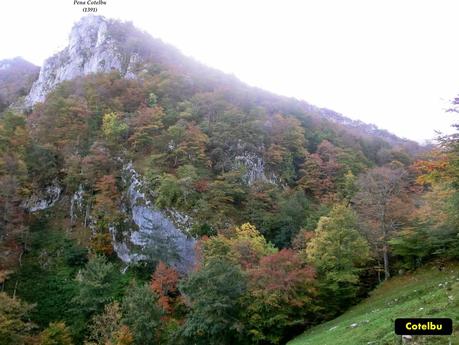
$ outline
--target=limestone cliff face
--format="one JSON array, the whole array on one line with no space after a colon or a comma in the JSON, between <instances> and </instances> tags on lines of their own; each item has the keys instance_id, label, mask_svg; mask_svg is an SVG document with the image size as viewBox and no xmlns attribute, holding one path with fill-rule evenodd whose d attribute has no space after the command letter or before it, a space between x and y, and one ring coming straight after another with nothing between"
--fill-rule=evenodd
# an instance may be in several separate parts
<instances>
[{"instance_id":1,"label":"limestone cliff face","mask_svg":"<svg viewBox=\"0 0 459 345\"><path fill-rule=\"evenodd\" d=\"M153 253L157 252L159 247L168 248L167 253L162 253L162 260L182 273L189 271L192 267L195 261L195 251L194 253L195 240L188 236L185 229L179 229L178 223L182 223L182 228L187 228L180 220L188 219L188 216L175 210L160 210L156 208L152 202L148 199L143 191L145 187L141 176L136 172L131 163L128 163L123 170L123 179L127 186L127 199L129 204L130 216L133 222L137 226L135 230L131 229L128 233L121 233L117 228L112 228L111 231L113 238L113 246L118 256L124 263L129 264L145 260Z\"/></svg>"},{"instance_id":2,"label":"limestone cliff face","mask_svg":"<svg viewBox=\"0 0 459 345\"><path fill-rule=\"evenodd\" d=\"M118 70L124 77L133 77L133 69L140 59L139 55L121 44L113 28L117 23L116 21L108 20L103 17L97 16L88 16L81 19L78 23L74 25L69 38L69 44L65 49L46 60L41 70L38 78L33 85L25 101L26 107L32 107L35 103L43 101L48 93L53 90L56 85L63 81L72 79L76 77L101 72L109 72L113 70Z\"/></svg>"}]
</instances>

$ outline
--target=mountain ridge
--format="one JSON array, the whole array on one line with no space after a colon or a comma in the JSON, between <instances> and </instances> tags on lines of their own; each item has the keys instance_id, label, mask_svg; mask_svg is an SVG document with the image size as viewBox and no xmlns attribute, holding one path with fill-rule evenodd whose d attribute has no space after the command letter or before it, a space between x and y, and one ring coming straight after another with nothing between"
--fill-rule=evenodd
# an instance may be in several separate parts
<instances>
[{"instance_id":1,"label":"mountain ridge","mask_svg":"<svg viewBox=\"0 0 459 345\"><path fill-rule=\"evenodd\" d=\"M400 137L376 126L359 120L353 120L332 110L315 106L304 100L298 100L292 97L278 95L266 90L256 87L251 87L233 76L207 66L183 54L177 49L138 29L130 22L122 22L99 16L88 15L84 17L74 24L69 37L69 43L66 48L45 60L37 79L33 84L24 102L26 108L30 108L38 102L42 102L48 93L63 81L93 73L106 72L117 70L124 78L136 78L144 63L148 61L155 61L165 64L169 62L170 68L181 69L187 73L194 69L202 69L218 74L220 79L224 79L264 93L267 95L297 102L302 109L309 113L314 113L332 122L343 125L350 131L356 134L377 137L382 139L395 146L408 147L410 152L417 153L421 147L415 141ZM128 32L126 36L116 37L123 29Z\"/></svg>"},{"instance_id":2,"label":"mountain ridge","mask_svg":"<svg viewBox=\"0 0 459 345\"><path fill-rule=\"evenodd\" d=\"M29 62L21 57L17 57L10 59L0 60L0 112L13 103L17 98L22 97L28 94L32 84L38 76L40 68Z\"/></svg>"}]
</instances>

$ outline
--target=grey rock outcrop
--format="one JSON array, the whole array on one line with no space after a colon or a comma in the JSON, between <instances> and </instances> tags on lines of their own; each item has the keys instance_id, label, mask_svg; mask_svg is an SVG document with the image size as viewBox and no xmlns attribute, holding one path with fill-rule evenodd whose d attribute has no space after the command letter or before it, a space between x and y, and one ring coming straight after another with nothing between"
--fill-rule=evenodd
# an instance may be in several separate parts
<instances>
[{"instance_id":1,"label":"grey rock outcrop","mask_svg":"<svg viewBox=\"0 0 459 345\"><path fill-rule=\"evenodd\" d=\"M186 272L190 270L194 264L195 258L194 248L195 240L190 237L175 224L172 218L178 218L183 219L188 217L174 210L174 217L171 217L164 212L157 209L145 195L142 177L136 172L131 163L124 166L124 181L127 186L127 198L129 205L130 217L137 228L131 230L126 233L121 233L114 227L110 228L113 239L113 246L118 256L124 263L129 264L140 261L148 260L149 254L155 254L157 250L164 251L166 248L168 253L162 253L162 260L174 267L180 272Z\"/></svg>"},{"instance_id":2,"label":"grey rock outcrop","mask_svg":"<svg viewBox=\"0 0 459 345\"><path fill-rule=\"evenodd\" d=\"M141 59L137 53L130 52L122 46L110 29L111 26L117 22L98 16L88 16L83 18L77 23L74 26L69 37L69 44L65 49L46 60L40 71L39 77L34 83L28 95L25 100L25 107L32 107L35 103L43 101L48 93L54 89L60 82L93 73L104 72L109 72L113 70L119 71L121 75L131 78L135 77L134 70L134 64L138 64Z\"/></svg>"},{"instance_id":3,"label":"grey rock outcrop","mask_svg":"<svg viewBox=\"0 0 459 345\"><path fill-rule=\"evenodd\" d=\"M241 153L234 157L234 168L237 169L243 168L244 172L243 179L249 186L258 181L263 181L269 183L281 185L283 181L273 172L269 172L265 167L265 163L262 157L256 154L251 152L246 151Z\"/></svg>"},{"instance_id":4,"label":"grey rock outcrop","mask_svg":"<svg viewBox=\"0 0 459 345\"><path fill-rule=\"evenodd\" d=\"M62 187L56 182L58 181L53 181L53 184L47 187L43 190L30 196L29 198L23 202L22 207L31 213L47 209L51 207L58 201L60 197L62 192Z\"/></svg>"}]
</instances>

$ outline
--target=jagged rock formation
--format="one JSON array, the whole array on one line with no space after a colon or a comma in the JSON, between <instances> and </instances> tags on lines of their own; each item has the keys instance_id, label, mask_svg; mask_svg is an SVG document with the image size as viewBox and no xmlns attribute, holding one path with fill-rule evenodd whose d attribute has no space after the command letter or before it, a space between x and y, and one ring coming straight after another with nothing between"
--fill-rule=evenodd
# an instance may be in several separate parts
<instances>
[{"instance_id":1,"label":"jagged rock formation","mask_svg":"<svg viewBox=\"0 0 459 345\"><path fill-rule=\"evenodd\" d=\"M258 181L263 181L275 184L280 183L280 179L273 173L267 172L265 168L265 163L262 157L260 157L256 154L249 152L243 152L242 154L238 155L234 158L235 164L234 163L235 168L244 168L244 180L249 186Z\"/></svg>"},{"instance_id":2,"label":"jagged rock formation","mask_svg":"<svg viewBox=\"0 0 459 345\"><path fill-rule=\"evenodd\" d=\"M144 189L143 182L140 176L130 163L124 169L124 180L127 185L127 200L130 212L130 216L137 229L132 229L124 234L120 234L116 228L111 228L111 232L113 237L113 246L119 258L124 262L128 264L132 262L141 261L145 259L146 247L155 247L166 246L176 254L167 263L175 267L182 272L188 271L192 266L194 262L194 247L195 241L184 233L165 213L158 210L145 195L142 189ZM175 211L175 218L187 218L186 216ZM141 250L133 250L133 245Z\"/></svg>"},{"instance_id":3,"label":"jagged rock formation","mask_svg":"<svg viewBox=\"0 0 459 345\"><path fill-rule=\"evenodd\" d=\"M142 190L144 189L142 178L135 170L131 164L127 164L124 169L124 181L126 190L124 211L128 212L128 217L132 220L131 225L127 231L122 231L114 226L109 227L112 238L112 245L119 259L129 266L130 264L146 260L145 252L159 246L167 246L173 255L169 259L163 258L169 265L174 266L179 272L188 272L192 267L195 260L194 246L196 241L185 233L190 225L190 218L186 215L175 210L159 211L146 196ZM62 188L56 181L51 185L37 193L33 194L30 198L23 202L22 207L31 213L48 209L55 205L62 195ZM86 194L81 185L78 190L70 197L70 205L69 216L71 225L75 225L77 217L81 217L84 225L94 230L93 220L91 213L90 204L85 201Z\"/></svg>"},{"instance_id":4,"label":"jagged rock formation","mask_svg":"<svg viewBox=\"0 0 459 345\"><path fill-rule=\"evenodd\" d=\"M136 64L142 59L137 52L130 50L128 46L122 42L123 38L117 35L116 27L117 22L98 16L88 16L82 18L73 28L69 37L69 45L62 51L47 59L42 67L38 78L33 85L31 90L25 100L25 106L30 107L36 103L43 101L48 93L58 84L63 81L72 79L76 77L101 72L109 72L113 70L119 71L123 76L132 78L136 75L133 72Z\"/></svg>"},{"instance_id":5,"label":"jagged rock formation","mask_svg":"<svg viewBox=\"0 0 459 345\"><path fill-rule=\"evenodd\" d=\"M69 216L71 224L72 225L74 225L76 218L76 211L80 211L83 209L84 195L84 191L82 186L80 183L78 190L71 196L70 201L70 211Z\"/></svg>"},{"instance_id":6,"label":"jagged rock formation","mask_svg":"<svg viewBox=\"0 0 459 345\"><path fill-rule=\"evenodd\" d=\"M29 199L24 201L22 205L28 212L35 212L47 209L53 206L59 199L61 195L62 191L62 187L54 180L53 184L47 187L43 191L34 194L29 197Z\"/></svg>"}]
</instances>

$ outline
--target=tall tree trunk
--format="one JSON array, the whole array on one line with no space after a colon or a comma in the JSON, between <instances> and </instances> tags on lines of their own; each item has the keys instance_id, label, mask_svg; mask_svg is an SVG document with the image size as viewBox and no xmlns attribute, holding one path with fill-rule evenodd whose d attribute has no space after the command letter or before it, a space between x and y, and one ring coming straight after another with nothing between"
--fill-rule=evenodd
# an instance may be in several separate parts
<instances>
[{"instance_id":1,"label":"tall tree trunk","mask_svg":"<svg viewBox=\"0 0 459 345\"><path fill-rule=\"evenodd\" d=\"M390 279L389 265L388 248L387 244L388 243L384 242L383 247L383 253L384 267L385 279L386 281L389 277Z\"/></svg>"},{"instance_id":2,"label":"tall tree trunk","mask_svg":"<svg viewBox=\"0 0 459 345\"><path fill-rule=\"evenodd\" d=\"M385 204L383 209L382 216L382 221L381 221L383 237L383 255L385 279L386 280L390 278L389 264L388 249L388 244L387 246L388 238L388 231L386 225L386 206Z\"/></svg>"}]
</instances>

